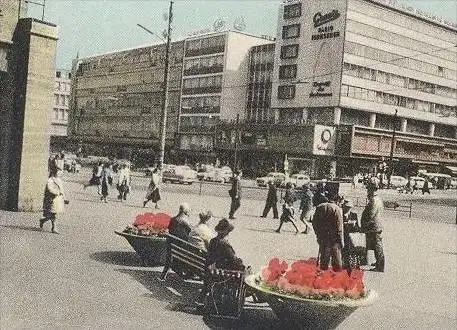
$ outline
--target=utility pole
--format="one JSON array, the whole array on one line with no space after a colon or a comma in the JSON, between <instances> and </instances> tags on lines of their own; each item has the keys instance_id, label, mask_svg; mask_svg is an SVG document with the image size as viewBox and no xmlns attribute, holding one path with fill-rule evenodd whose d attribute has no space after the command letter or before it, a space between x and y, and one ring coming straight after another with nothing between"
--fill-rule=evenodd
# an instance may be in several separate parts
<instances>
[{"instance_id":1,"label":"utility pole","mask_svg":"<svg viewBox=\"0 0 457 330\"><path fill-rule=\"evenodd\" d=\"M238 148L239 130L238 126L239 122L239 118L240 116L241 115L237 114L236 123L235 134L235 138L234 155L234 159L233 170L237 169L237 154Z\"/></svg>"},{"instance_id":2,"label":"utility pole","mask_svg":"<svg viewBox=\"0 0 457 330\"><path fill-rule=\"evenodd\" d=\"M160 149L159 168L162 169L163 167L165 151L166 139L167 110L168 104L168 87L169 65L169 56L171 44L171 35L172 27L171 27L173 16L173 1L170 1L170 5L169 10L168 19L167 40L166 45L164 74L163 87L163 103L161 123L161 132Z\"/></svg>"},{"instance_id":3,"label":"utility pole","mask_svg":"<svg viewBox=\"0 0 457 330\"><path fill-rule=\"evenodd\" d=\"M391 141L391 148L390 153L389 164L388 181L388 187L390 187L391 183L391 177L393 173L393 156L395 144L396 131L397 115L398 111L399 110L395 109L395 114L393 120L393 131Z\"/></svg>"}]
</instances>

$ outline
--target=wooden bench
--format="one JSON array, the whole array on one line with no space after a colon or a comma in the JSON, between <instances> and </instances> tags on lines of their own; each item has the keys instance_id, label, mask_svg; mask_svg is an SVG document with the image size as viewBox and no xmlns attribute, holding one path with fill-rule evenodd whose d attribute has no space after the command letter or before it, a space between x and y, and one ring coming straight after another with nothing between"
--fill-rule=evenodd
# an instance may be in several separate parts
<instances>
[{"instance_id":1,"label":"wooden bench","mask_svg":"<svg viewBox=\"0 0 457 330\"><path fill-rule=\"evenodd\" d=\"M244 306L245 294L245 285L244 281L245 275L245 271L236 271L213 268L208 268L206 265L207 252L178 237L168 234L167 237L167 247L169 255L169 267L177 274L182 277L201 280L203 285L200 299L205 302L205 310L210 316L224 318L239 318Z\"/></svg>"},{"instance_id":2,"label":"wooden bench","mask_svg":"<svg viewBox=\"0 0 457 330\"><path fill-rule=\"evenodd\" d=\"M181 276L186 275L191 275L201 280L205 278L207 271L206 262L207 252L195 246L190 243L175 236L167 234L167 251L169 254L169 267L176 273Z\"/></svg>"}]
</instances>

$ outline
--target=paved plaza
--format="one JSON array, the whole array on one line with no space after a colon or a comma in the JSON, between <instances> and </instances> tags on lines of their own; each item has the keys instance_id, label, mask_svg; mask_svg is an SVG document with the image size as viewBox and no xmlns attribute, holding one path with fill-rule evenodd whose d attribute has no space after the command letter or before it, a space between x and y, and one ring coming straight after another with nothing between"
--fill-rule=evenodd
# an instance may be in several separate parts
<instances>
[{"instance_id":1,"label":"paved plaza","mask_svg":"<svg viewBox=\"0 0 457 330\"><path fill-rule=\"evenodd\" d=\"M205 319L194 310L192 303L197 294L198 284L183 282L173 275L165 282L159 282L156 278L162 268L143 267L138 257L125 239L114 234L114 230L122 229L138 214L145 211L140 205L146 189L135 185L128 200L122 203L115 200L115 190L111 191L112 200L106 204L100 201L94 186L84 190L79 182L83 176L66 174L66 188L70 202L59 224L60 235L51 234L46 226L44 232L38 229L40 214L0 212L0 298L0 329L46 329L91 328L134 329L150 328L163 329L215 329L225 326ZM339 329L453 329L457 328L457 285L456 281L457 263L457 226L453 223L425 221L421 217L421 212L414 212L411 219L393 212L386 212L383 235L386 258L386 273L365 272L366 287L377 290L379 298L372 306L358 309L340 325ZM239 255L256 270L276 256L287 261L317 256L317 246L314 233L294 235L294 229L286 224L282 234L274 233L278 223L271 218L263 219L258 217L263 207L263 201L245 198L242 203L230 240ZM196 224L198 210L212 209L217 218L228 215L229 198L220 194L213 196L182 192L168 186L163 191L162 209L173 215L182 201L188 201L192 208L192 220ZM284 327L267 306L249 304L239 323L231 324L234 328L257 329L279 329Z\"/></svg>"}]
</instances>

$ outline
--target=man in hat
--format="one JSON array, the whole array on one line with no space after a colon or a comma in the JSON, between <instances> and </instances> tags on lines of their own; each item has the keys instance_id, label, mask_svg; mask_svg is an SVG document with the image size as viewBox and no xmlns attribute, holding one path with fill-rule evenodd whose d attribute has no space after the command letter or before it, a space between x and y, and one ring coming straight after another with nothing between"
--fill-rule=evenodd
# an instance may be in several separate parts
<instances>
[{"instance_id":1,"label":"man in hat","mask_svg":"<svg viewBox=\"0 0 457 330\"><path fill-rule=\"evenodd\" d=\"M330 202L326 202L322 203L317 206L314 214L312 223L317 239L319 246L319 263L321 270L327 270L331 259L332 265L334 271L340 271L342 268L342 262L341 251L343 243L343 217L341 208L336 204L339 198L338 194L334 194L330 196Z\"/></svg>"},{"instance_id":2,"label":"man in hat","mask_svg":"<svg viewBox=\"0 0 457 330\"><path fill-rule=\"evenodd\" d=\"M241 184L240 180L242 174L240 170L236 169L233 174L235 175L232 179L232 185L230 191L229 189L229 194L231 198L231 203L229 215L229 219L235 219L234 215L240 206L241 202L241 197L242 193L241 188Z\"/></svg>"},{"instance_id":3,"label":"man in hat","mask_svg":"<svg viewBox=\"0 0 457 330\"><path fill-rule=\"evenodd\" d=\"M219 221L215 228L216 233L217 231L217 236L211 239L208 249L207 265L211 267L212 266L216 268L232 270L244 270L245 268L241 259L237 257L234 250L230 244L227 239L228 234L235 228L227 219L224 218Z\"/></svg>"},{"instance_id":4,"label":"man in hat","mask_svg":"<svg viewBox=\"0 0 457 330\"><path fill-rule=\"evenodd\" d=\"M372 270L373 271L384 272L385 260L383 251L382 236L381 214L383 210L383 202L378 195L377 188L374 186L369 186L367 193L368 202L361 216L361 229L366 235L366 246L367 250L374 250L375 257L376 261Z\"/></svg>"},{"instance_id":5,"label":"man in hat","mask_svg":"<svg viewBox=\"0 0 457 330\"><path fill-rule=\"evenodd\" d=\"M190 243L198 247L202 250L207 251L210 241L215 235L214 231L206 223L213 217L212 213L209 209L208 211L200 212L199 215L200 220L198 225L191 229L189 236L189 243Z\"/></svg>"},{"instance_id":6,"label":"man in hat","mask_svg":"<svg viewBox=\"0 0 457 330\"><path fill-rule=\"evenodd\" d=\"M262 214L261 218L266 218L271 208L273 209L273 215L274 219L278 219L278 211L277 204L278 200L277 193L277 189L273 182L274 181L269 180L268 183L269 190L268 191L265 207Z\"/></svg>"}]
</instances>

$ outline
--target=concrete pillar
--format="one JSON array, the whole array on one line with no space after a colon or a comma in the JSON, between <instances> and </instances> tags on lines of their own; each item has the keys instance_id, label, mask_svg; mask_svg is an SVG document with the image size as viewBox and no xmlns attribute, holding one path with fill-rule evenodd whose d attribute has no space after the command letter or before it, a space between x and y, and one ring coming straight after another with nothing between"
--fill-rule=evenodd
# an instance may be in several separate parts
<instances>
[{"instance_id":1,"label":"concrete pillar","mask_svg":"<svg viewBox=\"0 0 457 330\"><path fill-rule=\"evenodd\" d=\"M376 113L371 113L369 119L369 126L370 128L374 128L375 127L376 119Z\"/></svg>"},{"instance_id":2,"label":"concrete pillar","mask_svg":"<svg viewBox=\"0 0 457 330\"><path fill-rule=\"evenodd\" d=\"M407 126L407 119L405 118L401 118L401 132L406 132Z\"/></svg>"},{"instance_id":3,"label":"concrete pillar","mask_svg":"<svg viewBox=\"0 0 457 330\"><path fill-rule=\"evenodd\" d=\"M430 123L429 126L429 130L428 134L431 136L434 136L435 132L435 125L434 123Z\"/></svg>"},{"instance_id":4,"label":"concrete pillar","mask_svg":"<svg viewBox=\"0 0 457 330\"><path fill-rule=\"evenodd\" d=\"M306 108L303 109L302 119L302 123L305 124L306 124L308 120L309 110Z\"/></svg>"},{"instance_id":5,"label":"concrete pillar","mask_svg":"<svg viewBox=\"0 0 457 330\"><path fill-rule=\"evenodd\" d=\"M335 107L334 110L334 119L333 121L334 125L338 125L340 124L341 116L341 108L337 107Z\"/></svg>"},{"instance_id":6,"label":"concrete pillar","mask_svg":"<svg viewBox=\"0 0 457 330\"><path fill-rule=\"evenodd\" d=\"M39 21L32 18L19 19L13 38L13 52L10 60L14 68L18 68L14 72L14 106L8 110L8 122L3 124L9 127L10 133L6 142L9 153L0 157L6 157L9 165L5 172L7 177L8 184L5 191L3 184L0 196L7 194L8 200L0 202L0 208L21 211L38 211L42 209L43 192L47 177L47 162L49 155L50 131L50 110L53 106L53 102L55 66L55 56L57 36L57 29L55 25Z\"/></svg>"}]
</instances>

